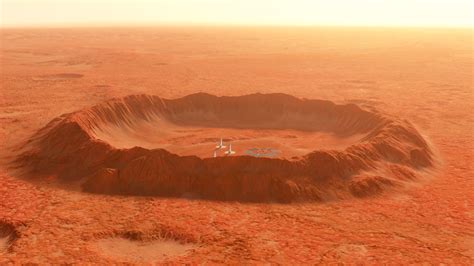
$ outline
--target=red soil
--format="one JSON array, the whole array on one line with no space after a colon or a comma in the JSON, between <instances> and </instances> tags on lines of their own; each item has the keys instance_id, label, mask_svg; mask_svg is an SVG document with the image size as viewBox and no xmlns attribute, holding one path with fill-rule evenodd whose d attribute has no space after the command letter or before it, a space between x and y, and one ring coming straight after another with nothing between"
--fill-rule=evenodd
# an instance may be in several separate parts
<instances>
[{"instance_id":1,"label":"red soil","mask_svg":"<svg viewBox=\"0 0 474 266\"><path fill-rule=\"evenodd\" d=\"M180 28L130 29L22 29L1 31L0 67L0 223L9 228L7 238L0 236L0 244L9 246L0 256L0 264L57 264L66 263L107 265L128 262L260 264L270 263L281 264L422 264L473 265L474 261L473 135L472 30L398 29L235 28L193 29ZM411 123L433 151L433 165L415 170L411 162L420 163L415 159L389 164L383 158L377 172L352 174L354 185L334 190L361 197L367 192L372 196L333 201L282 204L195 200L172 197L114 196L73 191L75 168L64 172L58 167L45 168L53 174L24 181L5 163L12 160L12 148L17 147L50 121L62 114L91 109L93 105L101 106L111 98L123 99L128 95L156 95L168 99L177 99L197 92L236 96L258 93L284 93L301 98L330 100L340 106L353 102L369 113L377 113L412 133ZM368 132L343 138L319 132L302 132L298 130L268 130L265 134L249 129L219 129L195 133L188 143L195 145L204 135L219 138L220 133L249 138L259 138L281 143L282 157L290 162L298 160L311 151L293 152L288 148L309 141L312 150L333 149L340 153L354 145L359 146ZM199 153L200 149L179 150L180 139L175 140L175 146L163 146L161 135L144 142L120 128L107 136L105 129L82 136L105 139L113 150L130 149L137 144L149 150L164 148L179 157L195 154L205 161L209 153ZM157 252L135 260L126 256L139 253L151 245ZM154 245L160 240L177 245L172 253ZM21 147L40 157L46 154L32 141L30 147ZM392 147L402 147L402 154L408 157L410 142L404 139ZM130 254L112 254L110 245L126 246ZM96 172L113 180L117 166ZM245 142L235 139L238 156ZM98 153L81 160L87 163L100 157ZM66 115L56 120L58 124L75 115ZM67 154L56 151L43 158ZM392 186L399 183L404 176L403 187ZM112 138L131 141L122 144ZM66 160L78 158L73 154ZM409 119L409 124L398 118Z\"/></svg>"}]
</instances>

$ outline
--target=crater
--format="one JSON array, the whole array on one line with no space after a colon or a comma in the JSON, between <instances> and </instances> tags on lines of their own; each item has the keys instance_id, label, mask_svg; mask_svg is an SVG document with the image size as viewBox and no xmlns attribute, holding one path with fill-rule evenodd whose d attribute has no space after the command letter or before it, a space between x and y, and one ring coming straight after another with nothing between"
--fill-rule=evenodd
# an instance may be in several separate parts
<instances>
[{"instance_id":1,"label":"crater","mask_svg":"<svg viewBox=\"0 0 474 266\"><path fill-rule=\"evenodd\" d=\"M0 254L8 252L13 244L19 237L19 235L17 231L13 225L9 223L0 221Z\"/></svg>"},{"instance_id":2,"label":"crater","mask_svg":"<svg viewBox=\"0 0 474 266\"><path fill-rule=\"evenodd\" d=\"M28 176L55 176L64 181L83 180L82 189L87 192L112 194L181 197L185 195L206 199L220 200L293 202L379 195L390 189L401 188L405 183L416 182L418 176L433 166L434 156L429 145L409 121L382 113L372 108L365 109L353 104L336 104L329 101L297 98L286 94L257 94L229 97L198 93L176 99L169 99L147 95L135 95L109 100L95 106L56 118L30 138L15 162ZM216 147L221 138L225 148ZM402 173L392 169L405 169ZM403 173L410 173L410 180Z\"/></svg>"},{"instance_id":3,"label":"crater","mask_svg":"<svg viewBox=\"0 0 474 266\"><path fill-rule=\"evenodd\" d=\"M145 233L134 231L127 231L129 232L115 233L98 239L92 243L91 249L104 257L118 261L128 263L153 263L162 262L190 254L194 249L198 247L195 243L191 242L187 239L170 234L156 233Z\"/></svg>"}]
</instances>

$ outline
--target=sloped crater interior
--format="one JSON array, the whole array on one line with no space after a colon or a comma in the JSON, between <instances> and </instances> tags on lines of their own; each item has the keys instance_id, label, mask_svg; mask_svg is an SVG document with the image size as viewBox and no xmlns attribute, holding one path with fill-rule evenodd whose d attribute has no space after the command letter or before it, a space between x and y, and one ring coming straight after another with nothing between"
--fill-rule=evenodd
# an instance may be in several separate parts
<instances>
[{"instance_id":1,"label":"sloped crater interior","mask_svg":"<svg viewBox=\"0 0 474 266\"><path fill-rule=\"evenodd\" d=\"M254 154L253 150L273 149L274 153L267 157L294 159L312 152L315 148L324 149L344 149L359 141L379 120L377 116L365 112L352 105L342 107L323 101L306 101L302 103L296 99L281 95L255 95L236 98L218 98L202 94L178 100L168 101L151 97L144 100L150 100L149 109L142 112L120 117L115 113L109 113L105 110L96 110L90 121L102 121L93 126L93 134L96 138L104 141L117 148L126 148L141 147L149 149L162 148L179 155L193 155L203 158L225 155L230 143L237 155ZM216 149L216 145L222 139L226 148ZM138 106L145 98L129 98L130 102L136 100ZM107 117L95 116L98 114L107 114Z\"/></svg>"}]
</instances>

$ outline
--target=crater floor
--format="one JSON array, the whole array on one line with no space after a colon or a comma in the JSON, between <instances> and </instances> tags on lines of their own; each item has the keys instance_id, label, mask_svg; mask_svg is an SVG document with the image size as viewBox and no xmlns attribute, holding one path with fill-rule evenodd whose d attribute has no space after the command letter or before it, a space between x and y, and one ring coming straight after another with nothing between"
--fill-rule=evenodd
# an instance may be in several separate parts
<instances>
[{"instance_id":1,"label":"crater floor","mask_svg":"<svg viewBox=\"0 0 474 266\"><path fill-rule=\"evenodd\" d=\"M330 133L302 131L287 129L274 130L266 129L243 129L179 126L171 123L147 122L128 130L118 127L111 127L94 132L98 138L118 148L126 148L141 147L149 149L161 148L182 156L196 156L203 158L213 157L215 150L217 156L225 156L230 144L235 152L232 156L245 155L258 156L260 153L262 157L290 159L296 159L311 152L315 149L327 150L331 149L342 150L359 141L365 135L361 134L349 136L338 136ZM221 138L226 147L217 148ZM255 148L262 152L254 152ZM273 152L266 151L269 147Z\"/></svg>"}]
</instances>

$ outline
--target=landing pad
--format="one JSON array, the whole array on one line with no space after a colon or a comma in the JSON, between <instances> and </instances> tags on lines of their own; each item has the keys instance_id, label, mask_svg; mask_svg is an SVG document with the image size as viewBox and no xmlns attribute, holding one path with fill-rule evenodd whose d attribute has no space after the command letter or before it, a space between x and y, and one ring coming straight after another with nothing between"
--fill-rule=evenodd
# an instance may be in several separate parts
<instances>
[{"instance_id":1,"label":"landing pad","mask_svg":"<svg viewBox=\"0 0 474 266\"><path fill-rule=\"evenodd\" d=\"M247 149L244 153L247 155L253 156L256 157L268 157L270 158L277 157L280 152L279 150L271 148L249 148L251 149Z\"/></svg>"}]
</instances>

